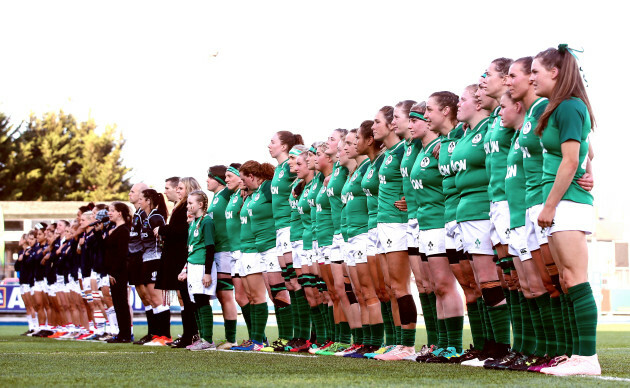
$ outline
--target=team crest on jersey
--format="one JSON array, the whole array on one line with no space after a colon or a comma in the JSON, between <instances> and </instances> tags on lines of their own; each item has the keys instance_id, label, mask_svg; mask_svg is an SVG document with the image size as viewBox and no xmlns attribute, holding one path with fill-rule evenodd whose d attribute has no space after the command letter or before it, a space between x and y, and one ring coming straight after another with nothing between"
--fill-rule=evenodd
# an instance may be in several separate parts
<instances>
[{"instance_id":1,"label":"team crest on jersey","mask_svg":"<svg viewBox=\"0 0 630 388\"><path fill-rule=\"evenodd\" d=\"M480 134L478 134L474 136L472 140L472 143L475 144L479 143L482 139L482 135Z\"/></svg>"},{"instance_id":2,"label":"team crest on jersey","mask_svg":"<svg viewBox=\"0 0 630 388\"><path fill-rule=\"evenodd\" d=\"M368 179L371 179L373 175L374 171L375 170L370 170L368 174Z\"/></svg>"},{"instance_id":3,"label":"team crest on jersey","mask_svg":"<svg viewBox=\"0 0 630 388\"><path fill-rule=\"evenodd\" d=\"M260 193L257 193L256 198L255 196L255 201L258 201L260 197Z\"/></svg>"},{"instance_id":4,"label":"team crest on jersey","mask_svg":"<svg viewBox=\"0 0 630 388\"><path fill-rule=\"evenodd\" d=\"M235 203L239 202L238 201L238 196L235 196L232 202Z\"/></svg>"},{"instance_id":5,"label":"team crest on jersey","mask_svg":"<svg viewBox=\"0 0 630 388\"><path fill-rule=\"evenodd\" d=\"M281 170L279 174L279 179L281 179L284 175L284 170Z\"/></svg>"},{"instance_id":6,"label":"team crest on jersey","mask_svg":"<svg viewBox=\"0 0 630 388\"><path fill-rule=\"evenodd\" d=\"M410 156L412 152L412 148L410 145L407 149L406 156Z\"/></svg>"},{"instance_id":7,"label":"team crest on jersey","mask_svg":"<svg viewBox=\"0 0 630 388\"><path fill-rule=\"evenodd\" d=\"M389 155L385 162L386 165L388 165L392 162L393 158L392 155Z\"/></svg>"},{"instance_id":8,"label":"team crest on jersey","mask_svg":"<svg viewBox=\"0 0 630 388\"><path fill-rule=\"evenodd\" d=\"M500 118L498 117L494 119L492 126L495 127L497 124L498 121L500 125Z\"/></svg>"},{"instance_id":9,"label":"team crest on jersey","mask_svg":"<svg viewBox=\"0 0 630 388\"><path fill-rule=\"evenodd\" d=\"M193 232L194 237L198 237L199 235L199 230L197 229L195 229L194 234Z\"/></svg>"},{"instance_id":10,"label":"team crest on jersey","mask_svg":"<svg viewBox=\"0 0 630 388\"><path fill-rule=\"evenodd\" d=\"M450 142L448 146L448 152L449 154L452 153L456 145L456 143L454 142Z\"/></svg>"},{"instance_id":11,"label":"team crest on jersey","mask_svg":"<svg viewBox=\"0 0 630 388\"><path fill-rule=\"evenodd\" d=\"M524 134L528 134L531 130L532 124L531 126L531 122L527 121L529 122L526 122L524 128L523 127L523 132Z\"/></svg>"},{"instance_id":12,"label":"team crest on jersey","mask_svg":"<svg viewBox=\"0 0 630 388\"><path fill-rule=\"evenodd\" d=\"M340 170L341 169L337 168L334 173L334 175L335 177L339 175Z\"/></svg>"},{"instance_id":13,"label":"team crest on jersey","mask_svg":"<svg viewBox=\"0 0 630 388\"><path fill-rule=\"evenodd\" d=\"M425 168L426 167L429 165L430 161L429 157L424 157L421 162L421 167Z\"/></svg>"},{"instance_id":14,"label":"team crest on jersey","mask_svg":"<svg viewBox=\"0 0 630 388\"><path fill-rule=\"evenodd\" d=\"M351 182L354 182L356 180L357 176L357 174L355 173L352 175Z\"/></svg>"},{"instance_id":15,"label":"team crest on jersey","mask_svg":"<svg viewBox=\"0 0 630 388\"><path fill-rule=\"evenodd\" d=\"M516 150L520 149L519 139L517 137L515 140L514 149Z\"/></svg>"},{"instance_id":16,"label":"team crest on jersey","mask_svg":"<svg viewBox=\"0 0 630 388\"><path fill-rule=\"evenodd\" d=\"M217 196L213 201L213 204L217 205L216 204L218 203L219 199Z\"/></svg>"}]
</instances>

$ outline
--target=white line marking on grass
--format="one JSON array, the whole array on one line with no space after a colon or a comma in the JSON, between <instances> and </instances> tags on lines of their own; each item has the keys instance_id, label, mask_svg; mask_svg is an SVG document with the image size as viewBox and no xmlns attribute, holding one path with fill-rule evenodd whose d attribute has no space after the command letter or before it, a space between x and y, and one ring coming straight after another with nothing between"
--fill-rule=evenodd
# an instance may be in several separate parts
<instances>
[{"instance_id":1,"label":"white line marking on grass","mask_svg":"<svg viewBox=\"0 0 630 388\"><path fill-rule=\"evenodd\" d=\"M608 376L583 376L586 377L593 378L602 380L611 381L630 382L630 378L623 378Z\"/></svg>"},{"instance_id":2,"label":"white line marking on grass","mask_svg":"<svg viewBox=\"0 0 630 388\"><path fill-rule=\"evenodd\" d=\"M4 353L2 354L9 355L66 355L70 354L74 355L97 354L154 354L157 352L135 352L105 351L100 352L24 352Z\"/></svg>"}]
</instances>

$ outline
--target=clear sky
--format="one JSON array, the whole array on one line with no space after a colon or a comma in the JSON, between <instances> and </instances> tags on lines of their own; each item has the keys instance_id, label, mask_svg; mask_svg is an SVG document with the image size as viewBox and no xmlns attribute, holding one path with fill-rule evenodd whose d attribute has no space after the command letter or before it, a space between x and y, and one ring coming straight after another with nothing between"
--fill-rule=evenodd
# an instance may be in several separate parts
<instances>
[{"instance_id":1,"label":"clear sky","mask_svg":"<svg viewBox=\"0 0 630 388\"><path fill-rule=\"evenodd\" d=\"M132 177L161 189L164 178L174 175L204 178L208 165L255 160L272 162L266 148L274 131L289 130L302 134L307 142L324 139L335 127L353 128L373 116L382 105L393 105L403 99L425 100L433 91L450 90L459 95L465 86L476 81L492 59L503 56L515 58L533 54L562 42L586 50L580 56L598 125L593 138L596 187L594 193L602 217L628 220L626 154L628 137L623 98L630 85L623 69L629 63L627 3L616 1L529 1L525 2L457 1L200 1L40 1L4 1L0 1L2 57L0 64L0 108L15 124L33 114L62 109L82 120L92 116L99 125L116 124L127 141L124 152L125 164L133 168Z\"/></svg>"}]
</instances>

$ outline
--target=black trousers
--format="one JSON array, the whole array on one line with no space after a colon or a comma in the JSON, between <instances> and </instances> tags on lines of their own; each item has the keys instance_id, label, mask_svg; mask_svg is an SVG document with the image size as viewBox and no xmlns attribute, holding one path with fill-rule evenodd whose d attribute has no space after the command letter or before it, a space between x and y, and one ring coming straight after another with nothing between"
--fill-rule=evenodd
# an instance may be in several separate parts
<instances>
[{"instance_id":1,"label":"black trousers","mask_svg":"<svg viewBox=\"0 0 630 388\"><path fill-rule=\"evenodd\" d=\"M131 319L128 300L127 287L127 279L126 274L121 278L116 278L116 283L110 286L110 290L119 327L119 332L118 337L122 339L131 339Z\"/></svg>"},{"instance_id":2,"label":"black trousers","mask_svg":"<svg viewBox=\"0 0 630 388\"><path fill-rule=\"evenodd\" d=\"M180 283L179 291L183 301L184 308L181 315L182 322L183 328L183 332L182 337L188 339L192 338L198 331L197 325L194 313L196 308L193 300L191 300L188 290L187 283L186 281Z\"/></svg>"}]
</instances>

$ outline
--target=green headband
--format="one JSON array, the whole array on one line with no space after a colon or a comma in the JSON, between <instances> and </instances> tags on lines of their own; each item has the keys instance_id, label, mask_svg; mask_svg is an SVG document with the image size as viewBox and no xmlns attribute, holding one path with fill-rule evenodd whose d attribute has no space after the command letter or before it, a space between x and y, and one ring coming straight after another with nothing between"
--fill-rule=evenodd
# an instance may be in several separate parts
<instances>
[{"instance_id":1,"label":"green headband","mask_svg":"<svg viewBox=\"0 0 630 388\"><path fill-rule=\"evenodd\" d=\"M208 177L213 179L217 181L223 185L227 185L225 181L219 177L213 174L209 171L208 173Z\"/></svg>"},{"instance_id":2,"label":"green headband","mask_svg":"<svg viewBox=\"0 0 630 388\"><path fill-rule=\"evenodd\" d=\"M415 112L413 112L413 111L409 113L409 117L412 118L416 118L424 121L428 121L427 120L421 113Z\"/></svg>"},{"instance_id":3,"label":"green headband","mask_svg":"<svg viewBox=\"0 0 630 388\"><path fill-rule=\"evenodd\" d=\"M299 156L303 151L296 148L293 148L289 153L289 155Z\"/></svg>"},{"instance_id":4,"label":"green headband","mask_svg":"<svg viewBox=\"0 0 630 388\"><path fill-rule=\"evenodd\" d=\"M236 169L234 167L230 166L229 168L228 166L227 172L230 172L234 174L235 175L240 177L240 172Z\"/></svg>"},{"instance_id":5,"label":"green headband","mask_svg":"<svg viewBox=\"0 0 630 388\"><path fill-rule=\"evenodd\" d=\"M309 149L309 153L310 151L311 153L316 154L317 152L316 148L315 148L311 146Z\"/></svg>"}]
</instances>

